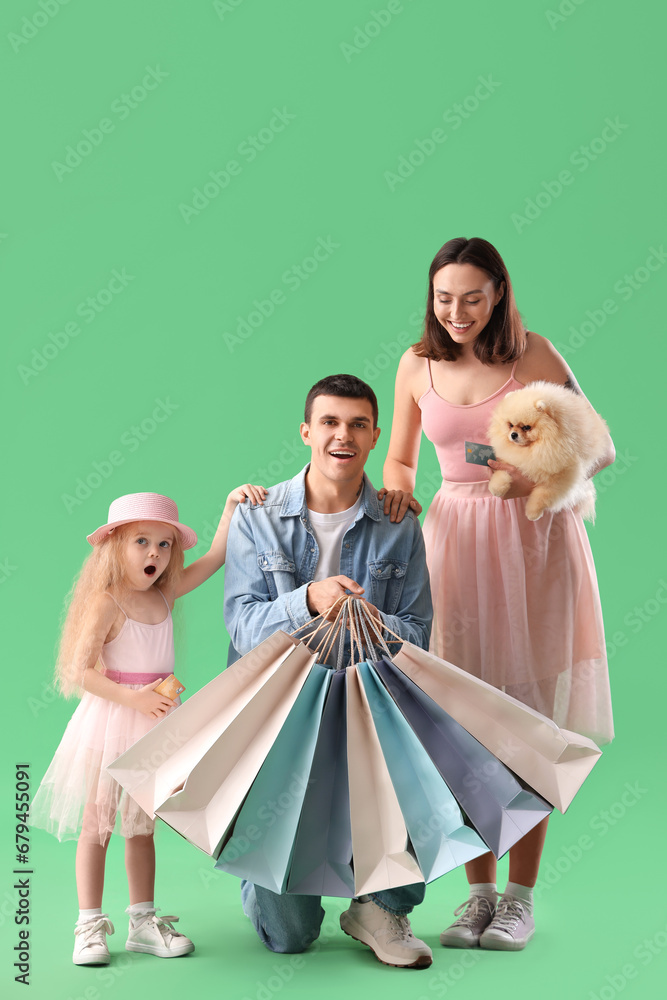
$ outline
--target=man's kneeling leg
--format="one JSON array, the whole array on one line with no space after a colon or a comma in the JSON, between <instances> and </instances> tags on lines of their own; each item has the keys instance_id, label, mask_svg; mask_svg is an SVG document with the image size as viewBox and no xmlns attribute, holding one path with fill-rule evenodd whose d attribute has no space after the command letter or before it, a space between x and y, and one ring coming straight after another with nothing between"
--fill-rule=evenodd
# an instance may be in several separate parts
<instances>
[{"instance_id":1,"label":"man's kneeling leg","mask_svg":"<svg viewBox=\"0 0 667 1000\"><path fill-rule=\"evenodd\" d=\"M299 953L305 951L319 935L324 913L321 903L321 897L305 895L280 895L247 881L241 883L241 894L243 909L253 924L260 939L269 950L279 953Z\"/></svg>"}]
</instances>

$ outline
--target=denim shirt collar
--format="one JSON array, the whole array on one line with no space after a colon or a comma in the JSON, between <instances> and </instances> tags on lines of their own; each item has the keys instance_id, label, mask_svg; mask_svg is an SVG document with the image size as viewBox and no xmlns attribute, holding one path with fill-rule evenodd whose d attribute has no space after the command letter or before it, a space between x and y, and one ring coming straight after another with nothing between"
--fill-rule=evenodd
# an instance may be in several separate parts
<instances>
[{"instance_id":1,"label":"denim shirt collar","mask_svg":"<svg viewBox=\"0 0 667 1000\"><path fill-rule=\"evenodd\" d=\"M280 511L280 517L293 517L298 516L307 517L307 506L305 492L305 476L310 466L309 462L289 483ZM376 491L365 472L363 478L362 507L355 521L365 514L376 522L381 520L381 510Z\"/></svg>"}]
</instances>

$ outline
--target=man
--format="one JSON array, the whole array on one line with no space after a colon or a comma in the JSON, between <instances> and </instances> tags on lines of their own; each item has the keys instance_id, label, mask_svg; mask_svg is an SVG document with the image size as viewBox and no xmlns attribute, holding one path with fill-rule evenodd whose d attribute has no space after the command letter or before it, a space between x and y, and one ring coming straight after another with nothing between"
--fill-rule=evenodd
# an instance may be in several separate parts
<instances>
[{"instance_id":1,"label":"man","mask_svg":"<svg viewBox=\"0 0 667 1000\"><path fill-rule=\"evenodd\" d=\"M288 633L306 624L349 593L367 600L370 608L397 635L423 648L428 648L432 610L422 535L417 518L411 510L398 525L389 521L363 468L379 437L377 401L371 387L352 375L334 375L321 380L308 393L300 436L311 451L311 463L297 476L270 489L263 505L240 504L230 526L225 577L225 623L232 641L230 664L281 628ZM377 893L353 901L340 920L343 931L369 946L383 963L403 967L427 967L433 958L427 944L413 937L407 915L424 897L423 883ZM245 881L242 886L242 903L264 944L274 952L302 952L318 936L324 913L317 896L279 895Z\"/></svg>"}]
</instances>

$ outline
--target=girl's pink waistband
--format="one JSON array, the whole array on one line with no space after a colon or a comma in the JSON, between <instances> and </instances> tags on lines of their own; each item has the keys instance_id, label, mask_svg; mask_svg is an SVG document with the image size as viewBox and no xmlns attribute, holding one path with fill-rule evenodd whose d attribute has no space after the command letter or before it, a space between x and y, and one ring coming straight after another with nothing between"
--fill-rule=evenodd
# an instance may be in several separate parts
<instances>
[{"instance_id":1,"label":"girl's pink waistband","mask_svg":"<svg viewBox=\"0 0 667 1000\"><path fill-rule=\"evenodd\" d=\"M154 672L146 673L118 671L105 669L105 676L117 683L126 684L137 684L144 685L156 681L160 678L166 678L169 674L169 670L161 673Z\"/></svg>"}]
</instances>

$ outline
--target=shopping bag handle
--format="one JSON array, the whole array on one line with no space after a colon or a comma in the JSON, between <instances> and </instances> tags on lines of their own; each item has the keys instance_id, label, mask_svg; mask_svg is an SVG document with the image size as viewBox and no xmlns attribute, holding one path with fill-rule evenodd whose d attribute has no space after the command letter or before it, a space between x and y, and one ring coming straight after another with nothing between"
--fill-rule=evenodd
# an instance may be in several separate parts
<instances>
[{"instance_id":1,"label":"shopping bag handle","mask_svg":"<svg viewBox=\"0 0 667 1000\"><path fill-rule=\"evenodd\" d=\"M348 596L337 600L326 610L290 633L293 637L308 627L308 632L299 638L306 646L310 640L324 629L323 633L314 650L325 661L330 655L341 632L349 622L351 646L351 666L373 655L374 647L378 646L390 657L389 643L404 643L403 639L383 622L369 611L366 602L349 594ZM337 669L342 669L343 647L341 643L338 658ZM338 611L333 621L328 617L337 606ZM387 639L384 634L389 633L394 639Z\"/></svg>"}]
</instances>

